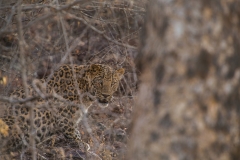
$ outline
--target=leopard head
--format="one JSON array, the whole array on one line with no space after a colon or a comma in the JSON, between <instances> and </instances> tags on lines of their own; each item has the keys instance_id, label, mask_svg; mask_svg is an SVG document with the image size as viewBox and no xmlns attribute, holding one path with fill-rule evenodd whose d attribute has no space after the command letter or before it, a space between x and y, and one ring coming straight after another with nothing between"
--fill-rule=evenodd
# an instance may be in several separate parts
<instances>
[{"instance_id":1,"label":"leopard head","mask_svg":"<svg viewBox=\"0 0 240 160\"><path fill-rule=\"evenodd\" d=\"M108 66L100 64L95 64L90 66L92 75L91 87L90 91L92 95L96 96L97 99L101 107L107 107L108 103L112 100L113 94L113 93L117 91L119 84L119 83L122 78L125 71L123 68L122 68L115 70Z\"/></svg>"}]
</instances>

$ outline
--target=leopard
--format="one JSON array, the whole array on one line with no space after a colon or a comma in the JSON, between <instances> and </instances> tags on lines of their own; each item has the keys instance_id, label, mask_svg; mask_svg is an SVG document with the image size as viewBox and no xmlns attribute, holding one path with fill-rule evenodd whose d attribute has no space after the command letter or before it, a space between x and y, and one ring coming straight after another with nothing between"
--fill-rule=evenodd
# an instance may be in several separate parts
<instances>
[{"instance_id":1,"label":"leopard","mask_svg":"<svg viewBox=\"0 0 240 160\"><path fill-rule=\"evenodd\" d=\"M81 136L78 129L78 125L82 118L83 110L86 111L95 102L105 109L112 100L113 95L119 87L120 80L123 78L125 72L125 68L116 69L104 64L79 65L69 64L62 65L46 78L35 80L33 84L28 86L26 90L23 86L15 90L10 94L10 98L19 100L19 103L11 103L6 106L7 108L1 120L9 127L9 139L4 144L14 151L30 144L30 139L32 136L36 144L40 143L54 135L63 134L66 138L75 140L80 143L81 142Z\"/></svg>"}]
</instances>

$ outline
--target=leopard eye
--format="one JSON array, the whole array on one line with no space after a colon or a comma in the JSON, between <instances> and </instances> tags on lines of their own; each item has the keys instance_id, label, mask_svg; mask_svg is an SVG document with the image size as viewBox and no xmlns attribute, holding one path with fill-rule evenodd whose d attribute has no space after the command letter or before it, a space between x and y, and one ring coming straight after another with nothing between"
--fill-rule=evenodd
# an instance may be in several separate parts
<instances>
[{"instance_id":1,"label":"leopard eye","mask_svg":"<svg viewBox=\"0 0 240 160\"><path fill-rule=\"evenodd\" d=\"M100 79L94 79L93 81L93 85L97 87L101 87L103 83L102 79L98 78Z\"/></svg>"},{"instance_id":2,"label":"leopard eye","mask_svg":"<svg viewBox=\"0 0 240 160\"><path fill-rule=\"evenodd\" d=\"M115 80L113 80L111 84L111 86L113 86L117 85L117 81Z\"/></svg>"}]
</instances>

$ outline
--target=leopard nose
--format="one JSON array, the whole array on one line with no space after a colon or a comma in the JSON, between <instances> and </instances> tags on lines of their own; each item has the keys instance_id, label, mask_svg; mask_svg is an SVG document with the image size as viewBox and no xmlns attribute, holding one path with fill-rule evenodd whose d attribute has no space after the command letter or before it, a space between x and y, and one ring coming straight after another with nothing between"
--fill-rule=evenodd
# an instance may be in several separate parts
<instances>
[{"instance_id":1,"label":"leopard nose","mask_svg":"<svg viewBox=\"0 0 240 160\"><path fill-rule=\"evenodd\" d=\"M105 98L111 97L109 96L111 95L103 94L101 95Z\"/></svg>"}]
</instances>

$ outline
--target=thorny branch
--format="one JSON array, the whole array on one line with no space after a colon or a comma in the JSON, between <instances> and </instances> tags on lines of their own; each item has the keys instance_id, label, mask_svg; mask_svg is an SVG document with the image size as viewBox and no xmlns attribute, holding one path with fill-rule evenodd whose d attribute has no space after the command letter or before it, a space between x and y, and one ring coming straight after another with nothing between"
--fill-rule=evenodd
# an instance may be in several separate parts
<instances>
[{"instance_id":1,"label":"thorny branch","mask_svg":"<svg viewBox=\"0 0 240 160\"><path fill-rule=\"evenodd\" d=\"M22 0L20 0L18 1L17 12L18 13L17 15L18 31L19 45L21 68L21 75L24 89L26 97L28 97L29 93L28 94L27 76L26 60L25 58L27 57L26 50L26 45L23 34L22 16L22 5L21 7ZM33 120L34 118L33 113L33 109L32 107L28 107L30 108L30 144L32 155L33 160L36 160L36 150L34 136L32 133L34 133L34 124ZM27 103L26 105L28 106L32 106L31 105Z\"/></svg>"},{"instance_id":2,"label":"thorny branch","mask_svg":"<svg viewBox=\"0 0 240 160\"><path fill-rule=\"evenodd\" d=\"M78 17L74 15L64 11L73 6L81 2L82 4L87 2L87 0L83 0L79 1L80 0L76 1L75 1L67 5L66 5L60 7L56 7L56 5L49 5L37 6L37 8L43 8L43 6L48 7L52 9L56 12L62 12L66 15L67 15L72 18L76 19L82 22L87 26L97 33L101 35L107 40L117 45L125 47L136 50L138 48L127 44L116 41L106 35L105 32L99 30L84 19L80 17ZM50 18L56 15L54 14L56 13L49 13L31 22L24 26L23 25L23 29L29 28L37 23ZM0 35L9 33L16 32L15 30L4 30L8 27L5 27L5 29L0 30ZM14 13L14 9L12 7L13 11ZM31 9L31 7L27 8L30 9Z\"/></svg>"},{"instance_id":3,"label":"thorny branch","mask_svg":"<svg viewBox=\"0 0 240 160\"><path fill-rule=\"evenodd\" d=\"M69 101L65 99L60 95L58 95L58 94L54 92L50 94L46 94L43 98L41 96L37 95L38 96L29 97L24 99L18 98L9 97L5 96L0 96L0 102L4 102L13 104L22 103L27 104L25 103L32 102L39 99L40 98L44 99L45 100L53 98L55 98L59 100L61 102L67 103L69 105L81 105L71 101ZM91 97L92 99L96 99L95 97L90 95L90 94L86 94ZM85 94L83 94L81 95L87 95ZM81 106L80 108L82 108Z\"/></svg>"},{"instance_id":4,"label":"thorny branch","mask_svg":"<svg viewBox=\"0 0 240 160\"><path fill-rule=\"evenodd\" d=\"M56 12L59 12L63 10L66 10L75 5L79 3L83 4L87 2L92 2L88 0L77 0L67 5L62 6L60 7L61 6L56 7L56 5L45 5L42 7L38 6L41 8L48 7L52 9ZM37 23L50 18L56 15L54 14L56 13L52 13L45 15L37 19L26 25L21 28L24 29L28 28ZM12 30L10 29L6 30L7 28L6 26L5 28L0 30L0 36L4 34L15 33L16 31L17 30ZM13 6L12 9L13 14L15 9ZM27 7L27 9L29 9L32 7ZM22 7L22 5L20 4L18 5ZM0 9L5 8L3 7L1 8ZM11 19L8 20L11 21ZM22 12L22 9L21 10Z\"/></svg>"},{"instance_id":5,"label":"thorny branch","mask_svg":"<svg viewBox=\"0 0 240 160\"><path fill-rule=\"evenodd\" d=\"M82 22L94 31L101 35L106 39L111 42L120 46L121 46L133 49L138 49L135 47L127 44L121 43L112 39L105 34L105 32L99 30L93 26L84 19L80 17L78 17L74 15L63 11L64 14L69 16L70 17L78 20Z\"/></svg>"}]
</instances>

